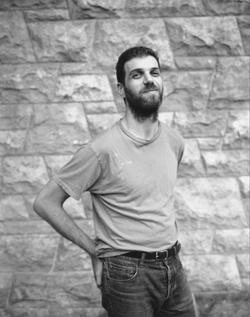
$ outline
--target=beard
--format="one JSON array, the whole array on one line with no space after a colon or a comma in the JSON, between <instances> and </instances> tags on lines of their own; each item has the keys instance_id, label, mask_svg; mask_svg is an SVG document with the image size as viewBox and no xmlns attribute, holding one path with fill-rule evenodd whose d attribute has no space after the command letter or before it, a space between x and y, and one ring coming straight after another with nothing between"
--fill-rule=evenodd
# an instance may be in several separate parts
<instances>
[{"instance_id":1,"label":"beard","mask_svg":"<svg viewBox=\"0 0 250 317\"><path fill-rule=\"evenodd\" d=\"M158 111L161 104L162 103L163 89L160 89L153 84L151 83L141 90L137 96L125 87L125 93L127 104L132 113L137 120L141 122L147 119L151 118L153 120L151 121L156 121L158 117ZM149 92L152 91L153 89L153 92Z\"/></svg>"}]
</instances>

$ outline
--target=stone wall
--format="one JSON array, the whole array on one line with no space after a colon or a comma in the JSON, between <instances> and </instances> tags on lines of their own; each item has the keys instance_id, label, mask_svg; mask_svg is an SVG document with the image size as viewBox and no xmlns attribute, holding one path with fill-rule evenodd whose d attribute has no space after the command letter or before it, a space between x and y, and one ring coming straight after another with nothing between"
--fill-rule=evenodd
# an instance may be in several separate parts
<instances>
[{"instance_id":1,"label":"stone wall","mask_svg":"<svg viewBox=\"0 0 250 317\"><path fill-rule=\"evenodd\" d=\"M119 53L131 45L146 44L159 51L162 63L165 91L165 98L161 110L160 119L179 130L186 140L186 148L177 188L176 212L181 233L182 258L201 312L201 316L249 316L249 214L248 210L249 188L249 107L250 5L250 0L88 0L0 0L0 7L0 248L0 317L89 317L106 316L101 307L100 294L94 283L89 257L74 245L63 239L32 211L32 203L36 194L48 180L52 172L62 166L79 147L118 119L123 111L123 102L117 96L114 68ZM69 199L64 206L80 225L93 234L90 197L86 192L80 202Z\"/></svg>"}]
</instances>

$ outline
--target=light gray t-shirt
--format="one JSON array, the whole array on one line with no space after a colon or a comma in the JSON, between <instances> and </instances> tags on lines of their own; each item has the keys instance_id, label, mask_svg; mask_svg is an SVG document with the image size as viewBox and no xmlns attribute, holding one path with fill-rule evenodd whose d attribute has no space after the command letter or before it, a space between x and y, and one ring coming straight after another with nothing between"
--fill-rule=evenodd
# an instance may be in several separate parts
<instances>
[{"instance_id":1,"label":"light gray t-shirt","mask_svg":"<svg viewBox=\"0 0 250 317\"><path fill-rule=\"evenodd\" d=\"M96 236L96 250L99 257L118 255L132 250L149 251L165 250L177 241L177 230L174 209L174 188L176 180L178 166L182 157L184 146L183 140L178 133L160 122L158 131L151 140L143 140L132 135L122 125L120 121L112 127L78 150L70 161L54 176L54 180L73 198L79 199L84 191L90 191L92 199L94 214L94 221Z\"/></svg>"}]
</instances>

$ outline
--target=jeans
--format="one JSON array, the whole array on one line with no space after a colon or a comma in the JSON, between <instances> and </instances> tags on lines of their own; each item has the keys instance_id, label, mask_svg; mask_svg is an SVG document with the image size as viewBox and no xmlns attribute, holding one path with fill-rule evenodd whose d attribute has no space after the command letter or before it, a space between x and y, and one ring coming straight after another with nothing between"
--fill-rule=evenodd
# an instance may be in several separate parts
<instances>
[{"instance_id":1,"label":"jeans","mask_svg":"<svg viewBox=\"0 0 250 317\"><path fill-rule=\"evenodd\" d=\"M122 255L103 259L102 289L102 305L107 311L109 317L180 317L197 317L198 315L194 299L191 292L178 254L163 260L139 259Z\"/></svg>"}]
</instances>

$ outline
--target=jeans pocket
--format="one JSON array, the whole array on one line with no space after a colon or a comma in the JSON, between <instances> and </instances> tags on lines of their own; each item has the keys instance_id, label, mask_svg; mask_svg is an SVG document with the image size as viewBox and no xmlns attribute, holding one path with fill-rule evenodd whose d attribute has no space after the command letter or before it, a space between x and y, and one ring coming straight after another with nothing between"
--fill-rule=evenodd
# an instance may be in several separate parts
<instances>
[{"instance_id":1,"label":"jeans pocket","mask_svg":"<svg viewBox=\"0 0 250 317\"><path fill-rule=\"evenodd\" d=\"M125 265L117 263L114 263L112 260L108 262L106 268L107 272L107 277L110 281L111 280L118 282L128 282L133 280L136 278L138 271L138 266L135 264Z\"/></svg>"}]
</instances>

